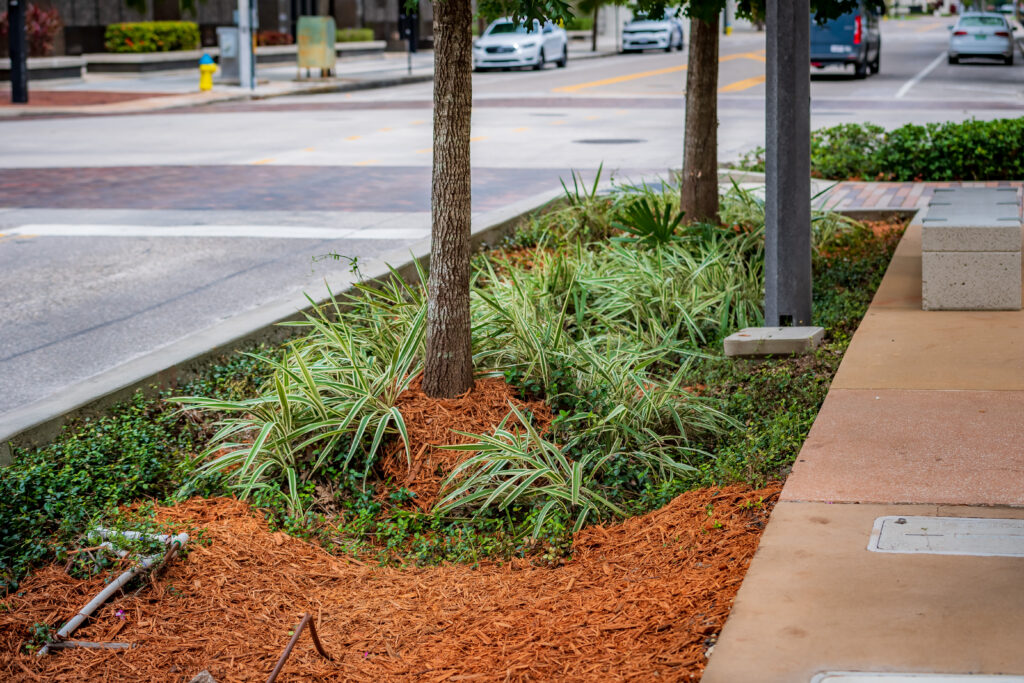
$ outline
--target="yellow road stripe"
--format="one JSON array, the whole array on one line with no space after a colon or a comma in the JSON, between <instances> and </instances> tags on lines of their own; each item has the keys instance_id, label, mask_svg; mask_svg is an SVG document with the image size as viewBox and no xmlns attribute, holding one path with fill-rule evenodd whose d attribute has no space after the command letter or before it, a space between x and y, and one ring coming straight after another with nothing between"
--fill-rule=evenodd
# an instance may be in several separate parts
<instances>
[{"instance_id":1,"label":"yellow road stripe","mask_svg":"<svg viewBox=\"0 0 1024 683\"><path fill-rule=\"evenodd\" d=\"M913 32L918 33L927 32L946 25L946 22L935 22L921 27L915 28Z\"/></svg>"},{"instance_id":2,"label":"yellow road stripe","mask_svg":"<svg viewBox=\"0 0 1024 683\"><path fill-rule=\"evenodd\" d=\"M571 93L590 88L615 84L634 80L683 71L687 68L685 64L661 69L614 77L580 84L556 88L551 92L560 92ZM763 54L756 52L748 52L721 56L719 62L731 61L737 59L749 59L764 62L766 58Z\"/></svg>"},{"instance_id":3,"label":"yellow road stripe","mask_svg":"<svg viewBox=\"0 0 1024 683\"><path fill-rule=\"evenodd\" d=\"M357 140L361 138L362 137L358 135L354 135L346 138L346 140L352 141Z\"/></svg>"},{"instance_id":4,"label":"yellow road stripe","mask_svg":"<svg viewBox=\"0 0 1024 683\"><path fill-rule=\"evenodd\" d=\"M314 152L316 148L312 147L307 147L309 148L304 148L304 150L302 151L309 152Z\"/></svg>"},{"instance_id":5,"label":"yellow road stripe","mask_svg":"<svg viewBox=\"0 0 1024 683\"><path fill-rule=\"evenodd\" d=\"M382 128L381 128L376 132L388 132L392 130L390 127L386 127Z\"/></svg>"},{"instance_id":6,"label":"yellow road stripe","mask_svg":"<svg viewBox=\"0 0 1024 683\"><path fill-rule=\"evenodd\" d=\"M354 164L357 166L363 166L370 165L378 163L378 160L374 159L370 159L368 160L361 161Z\"/></svg>"},{"instance_id":7,"label":"yellow road stripe","mask_svg":"<svg viewBox=\"0 0 1024 683\"><path fill-rule=\"evenodd\" d=\"M596 120L600 118L600 117L595 115L585 116L585 120Z\"/></svg>"},{"instance_id":8,"label":"yellow road stripe","mask_svg":"<svg viewBox=\"0 0 1024 683\"><path fill-rule=\"evenodd\" d=\"M475 142L482 141L488 139L487 136L479 136L475 137L471 137L469 142Z\"/></svg>"},{"instance_id":9,"label":"yellow road stripe","mask_svg":"<svg viewBox=\"0 0 1024 683\"><path fill-rule=\"evenodd\" d=\"M426 122L423 120L415 120L411 122L410 121L410 125L420 125Z\"/></svg>"},{"instance_id":10,"label":"yellow road stripe","mask_svg":"<svg viewBox=\"0 0 1024 683\"><path fill-rule=\"evenodd\" d=\"M272 158L265 158L267 159L263 159L252 162L251 161L252 165L261 165L270 163L274 161L274 159Z\"/></svg>"},{"instance_id":11,"label":"yellow road stripe","mask_svg":"<svg viewBox=\"0 0 1024 683\"><path fill-rule=\"evenodd\" d=\"M564 120L557 120L550 122L550 125L556 126L561 125L563 125L567 122Z\"/></svg>"},{"instance_id":12,"label":"yellow road stripe","mask_svg":"<svg viewBox=\"0 0 1024 683\"><path fill-rule=\"evenodd\" d=\"M529 130L529 128L527 127L519 127L514 129L513 128L513 132L525 132Z\"/></svg>"},{"instance_id":13,"label":"yellow road stripe","mask_svg":"<svg viewBox=\"0 0 1024 683\"><path fill-rule=\"evenodd\" d=\"M414 151L417 154L421 154L430 153L432 152L432 148L425 148Z\"/></svg>"},{"instance_id":14,"label":"yellow road stripe","mask_svg":"<svg viewBox=\"0 0 1024 683\"><path fill-rule=\"evenodd\" d=\"M741 80L719 88L718 92L722 93L739 92L764 83L766 79L766 75L761 75Z\"/></svg>"}]
</instances>

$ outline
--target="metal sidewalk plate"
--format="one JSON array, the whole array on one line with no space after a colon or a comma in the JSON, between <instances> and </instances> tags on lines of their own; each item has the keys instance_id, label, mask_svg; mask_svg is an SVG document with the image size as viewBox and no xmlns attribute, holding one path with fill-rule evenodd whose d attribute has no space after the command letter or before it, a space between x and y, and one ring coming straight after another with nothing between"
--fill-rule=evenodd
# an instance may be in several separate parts
<instances>
[{"instance_id":1,"label":"metal sidewalk plate","mask_svg":"<svg viewBox=\"0 0 1024 683\"><path fill-rule=\"evenodd\" d=\"M868 546L869 551L888 553L914 553L954 555L1013 557L1024 557L1024 519L970 518L915 516L884 516L876 519Z\"/></svg>"},{"instance_id":2,"label":"metal sidewalk plate","mask_svg":"<svg viewBox=\"0 0 1024 683\"><path fill-rule=\"evenodd\" d=\"M826 672L817 674L811 679L810 683L1024 683L1024 676L1020 675L951 674L919 673L859 672Z\"/></svg>"}]
</instances>

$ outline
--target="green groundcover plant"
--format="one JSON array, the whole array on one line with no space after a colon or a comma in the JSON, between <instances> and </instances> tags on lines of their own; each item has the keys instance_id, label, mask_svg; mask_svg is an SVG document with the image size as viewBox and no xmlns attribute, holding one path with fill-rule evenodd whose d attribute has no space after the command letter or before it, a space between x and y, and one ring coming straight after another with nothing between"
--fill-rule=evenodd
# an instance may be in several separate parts
<instances>
[{"instance_id":1,"label":"green groundcover plant","mask_svg":"<svg viewBox=\"0 0 1024 683\"><path fill-rule=\"evenodd\" d=\"M105 32L105 47L108 52L119 53L143 53L188 50L194 50L200 48L200 34L198 25L194 22L180 21L153 21L151 22L123 23L108 25Z\"/></svg>"},{"instance_id":2,"label":"green groundcover plant","mask_svg":"<svg viewBox=\"0 0 1024 683\"><path fill-rule=\"evenodd\" d=\"M374 40L374 34L372 29L368 28L344 28L336 30L336 42L364 42Z\"/></svg>"},{"instance_id":3,"label":"green groundcover plant","mask_svg":"<svg viewBox=\"0 0 1024 683\"><path fill-rule=\"evenodd\" d=\"M889 131L875 124L843 124L817 130L812 133L812 175L819 178L906 181L1007 180L1024 178L1024 118L984 121L973 119L961 122L907 124ZM745 170L764 171L764 148L760 147L742 157L738 165Z\"/></svg>"},{"instance_id":4,"label":"green groundcover plant","mask_svg":"<svg viewBox=\"0 0 1024 683\"><path fill-rule=\"evenodd\" d=\"M761 324L765 208L758 194L735 187L722 198L722 225L687 225L673 208L674 187L621 186L608 195L574 180L563 208L535 216L498 249L477 255L472 286L474 364L481 375L502 376L523 398L544 399L556 418L541 430L530 413L514 408L492 432L468 435L467 459L445 479L438 503L426 512L409 504L415 494L382 477L376 467L384 443L397 443L409 459L407 427L396 400L423 367L426 276L359 287L311 310L304 321L292 323L296 337L282 346L233 356L178 391L183 398L138 396L101 419L76 423L46 449L15 450L15 465L0 472L0 527L6 531L0 550L0 578L13 587L28 568L78 542L87 527L132 500L223 494L244 496L266 510L273 527L318 541L331 551L374 555L383 563L475 562L484 557L534 556L553 563L571 550L572 534L586 523L613 520L659 507L690 487L735 481L757 484L784 476L814 419L843 351L887 265L896 240L833 213L814 216L815 317L828 331L828 343L813 357L747 362L721 358L721 339L739 327Z\"/></svg>"}]
</instances>

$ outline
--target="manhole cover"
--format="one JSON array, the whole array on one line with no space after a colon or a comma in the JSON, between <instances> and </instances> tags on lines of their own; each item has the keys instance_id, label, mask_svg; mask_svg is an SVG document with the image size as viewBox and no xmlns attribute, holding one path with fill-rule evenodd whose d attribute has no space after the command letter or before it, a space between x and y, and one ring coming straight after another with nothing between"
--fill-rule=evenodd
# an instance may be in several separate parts
<instances>
[{"instance_id":1,"label":"manhole cover","mask_svg":"<svg viewBox=\"0 0 1024 683\"><path fill-rule=\"evenodd\" d=\"M1024 677L1013 675L944 674L926 673L850 672L827 672L818 674L811 679L811 683L986 683L1019 683L1024 681Z\"/></svg>"},{"instance_id":2,"label":"manhole cover","mask_svg":"<svg viewBox=\"0 0 1024 683\"><path fill-rule=\"evenodd\" d=\"M1024 519L930 517L926 516L885 516L876 519L868 547L870 551L890 553L914 553L955 555L1024 557Z\"/></svg>"},{"instance_id":3,"label":"manhole cover","mask_svg":"<svg viewBox=\"0 0 1024 683\"><path fill-rule=\"evenodd\" d=\"M612 139L586 139L576 140L573 142L580 144L616 145L617 144L636 144L646 142L644 139L610 138Z\"/></svg>"}]
</instances>

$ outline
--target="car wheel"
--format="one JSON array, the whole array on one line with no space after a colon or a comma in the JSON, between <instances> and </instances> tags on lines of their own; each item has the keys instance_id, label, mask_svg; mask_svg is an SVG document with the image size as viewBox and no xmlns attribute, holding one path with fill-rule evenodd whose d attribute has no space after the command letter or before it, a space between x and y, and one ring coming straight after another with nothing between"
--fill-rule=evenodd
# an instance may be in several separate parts
<instances>
[{"instance_id":1,"label":"car wheel","mask_svg":"<svg viewBox=\"0 0 1024 683\"><path fill-rule=\"evenodd\" d=\"M856 63L855 66L855 77L859 79L867 78L868 72L868 64L866 60L865 61Z\"/></svg>"},{"instance_id":2,"label":"car wheel","mask_svg":"<svg viewBox=\"0 0 1024 683\"><path fill-rule=\"evenodd\" d=\"M539 51L538 61L533 67L534 70L542 70L546 62L543 47Z\"/></svg>"},{"instance_id":3,"label":"car wheel","mask_svg":"<svg viewBox=\"0 0 1024 683\"><path fill-rule=\"evenodd\" d=\"M563 48L562 55L560 59L556 61L557 68L565 68L567 64L568 59L567 50L567 46L564 45Z\"/></svg>"},{"instance_id":4,"label":"car wheel","mask_svg":"<svg viewBox=\"0 0 1024 683\"><path fill-rule=\"evenodd\" d=\"M872 62L870 66L870 70L871 74L878 74L880 70L880 52L876 55L876 59Z\"/></svg>"},{"instance_id":5,"label":"car wheel","mask_svg":"<svg viewBox=\"0 0 1024 683\"><path fill-rule=\"evenodd\" d=\"M1004 59L1004 64L1010 66L1014 65L1014 56L1012 53L1011 55L1005 58Z\"/></svg>"},{"instance_id":6,"label":"car wheel","mask_svg":"<svg viewBox=\"0 0 1024 683\"><path fill-rule=\"evenodd\" d=\"M959 64L959 58L957 57L949 56L948 59L948 64L953 65Z\"/></svg>"}]
</instances>

